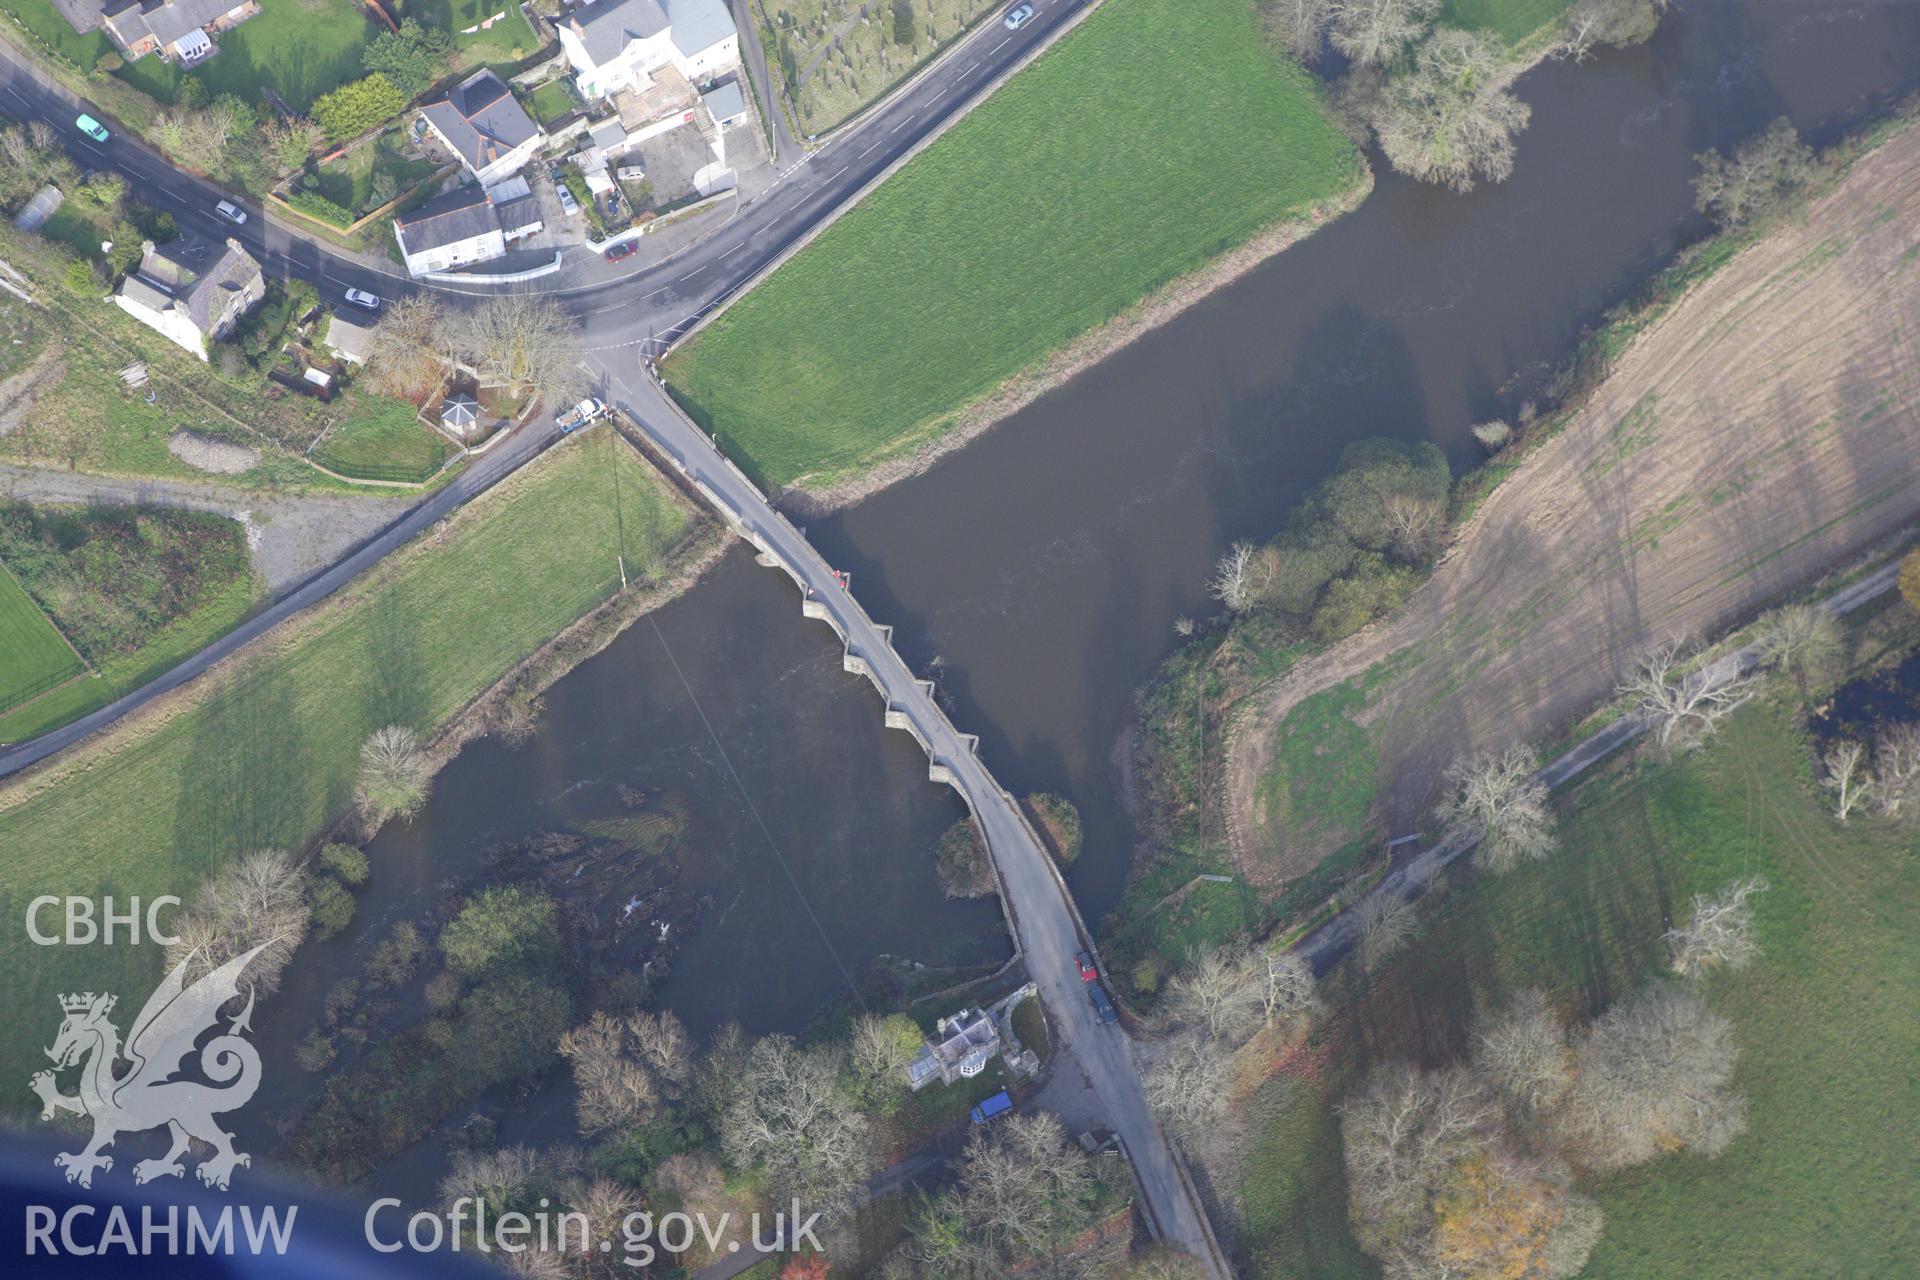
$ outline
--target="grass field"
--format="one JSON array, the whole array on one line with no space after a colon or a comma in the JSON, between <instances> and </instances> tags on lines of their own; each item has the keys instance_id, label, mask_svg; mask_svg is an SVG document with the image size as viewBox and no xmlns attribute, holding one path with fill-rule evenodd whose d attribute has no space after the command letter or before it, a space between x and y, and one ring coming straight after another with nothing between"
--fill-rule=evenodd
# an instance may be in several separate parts
<instances>
[{"instance_id":1,"label":"grass field","mask_svg":"<svg viewBox=\"0 0 1920 1280\"><path fill-rule=\"evenodd\" d=\"M353 414L331 430L311 454L314 460L341 474L363 478L420 482L432 475L453 451L453 445L420 423L411 404L366 394L360 398Z\"/></svg>"},{"instance_id":2,"label":"grass field","mask_svg":"<svg viewBox=\"0 0 1920 1280\"><path fill-rule=\"evenodd\" d=\"M0 563L0 652L7 657L0 671L0 708L10 707L50 689L84 670L84 665L43 611L4 565Z\"/></svg>"},{"instance_id":3,"label":"grass field","mask_svg":"<svg viewBox=\"0 0 1920 1280\"><path fill-rule=\"evenodd\" d=\"M328 604L275 632L235 664L199 682L188 700L144 714L137 722L63 757L47 772L0 788L0 845L9 855L0 901L17 919L35 894L177 894L186 899L203 876L237 853L264 847L302 848L330 817L350 804L359 745L374 728L396 722L430 733L542 642L611 595L619 584L616 552L623 550L630 573L657 563L687 528L688 510L638 458L601 431L568 443L451 518L449 526L386 560ZM1 1073L25 1078L60 990L145 990L156 976L157 948L34 948L16 928L0 939L0 955L17 978L0 997ZM3 1104L16 1110L32 1098L23 1092ZM622 510L613 507L616 459Z\"/></svg>"},{"instance_id":4,"label":"grass field","mask_svg":"<svg viewBox=\"0 0 1920 1280\"><path fill-rule=\"evenodd\" d=\"M1313 77L1272 57L1256 30L1249 0L1114 0L966 118L669 361L666 372L695 415L767 482L820 484L863 470L941 433L958 410L1077 336L1271 224L1351 187L1362 176L1353 148L1324 116ZM1259 181L1221 180L1222 175L1259 175Z\"/></svg>"},{"instance_id":5,"label":"grass field","mask_svg":"<svg viewBox=\"0 0 1920 1280\"><path fill-rule=\"evenodd\" d=\"M461 63L466 66L492 65L499 66L515 62L535 52L540 43L519 7L499 0L426 0L423 4L409 8L407 13L420 19L425 25L441 27L453 33L455 48ZM477 26L496 14L504 15L486 29L463 35L464 29Z\"/></svg>"},{"instance_id":6,"label":"grass field","mask_svg":"<svg viewBox=\"0 0 1920 1280\"><path fill-rule=\"evenodd\" d=\"M1884 1276L1902 1273L1920 1253L1920 1222L1911 1211L1914 1133L1920 1130L1920 929L1920 878L1913 830L1864 819L1842 828L1831 819L1788 709L1772 701L1745 708L1703 752L1595 780L1570 798L1561 853L1497 880L1475 879L1441 901L1430 930L1371 982L1347 976L1333 989L1340 1016L1326 1033L1331 1064L1319 1084L1277 1076L1252 1103L1265 1117L1244 1184L1247 1242L1263 1277L1377 1275L1347 1234L1338 1126L1329 1106L1368 1058L1404 1055L1435 1063L1460 1053L1473 1010L1489 1008L1523 985L1543 985L1562 1012L1585 1016L1630 991L1663 965L1666 915L1682 913L1691 895L1753 872L1773 886L1758 901L1763 957L1746 971L1711 981L1709 1000L1732 1020L1742 1055L1736 1083L1751 1105L1751 1130L1720 1159L1668 1158L1601 1181L1593 1188L1608 1217L1604 1238L1583 1276L1744 1280L1754 1276Z\"/></svg>"},{"instance_id":7,"label":"grass field","mask_svg":"<svg viewBox=\"0 0 1920 1280\"><path fill-rule=\"evenodd\" d=\"M1511 45L1517 45L1549 23L1554 21L1570 7L1571 0L1445 0L1440 19L1444 25L1468 29L1493 30Z\"/></svg>"}]
</instances>

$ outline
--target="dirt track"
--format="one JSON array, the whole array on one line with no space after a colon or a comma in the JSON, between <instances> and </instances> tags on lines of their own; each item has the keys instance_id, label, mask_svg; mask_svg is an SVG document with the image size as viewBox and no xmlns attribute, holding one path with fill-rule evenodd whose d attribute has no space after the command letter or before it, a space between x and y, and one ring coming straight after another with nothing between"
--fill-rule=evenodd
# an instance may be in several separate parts
<instances>
[{"instance_id":1,"label":"dirt track","mask_svg":"<svg viewBox=\"0 0 1920 1280\"><path fill-rule=\"evenodd\" d=\"M1710 634L1750 614L1920 514L1920 127L1910 128L1857 163L1837 189L1816 202L1806 225L1778 230L1706 279L1636 340L1586 406L1488 499L1434 574L1401 612L1308 662L1247 704L1229 741L1228 775L1234 854L1253 880L1268 883L1302 874L1330 850L1276 828L1258 794L1271 766L1275 729L1298 702L1399 654L1400 675L1375 687L1357 719L1378 748L1376 817L1396 832L1414 829L1433 800L1439 773L1456 756L1554 736L1610 693L1621 673L1650 640L1679 633Z\"/></svg>"}]
</instances>

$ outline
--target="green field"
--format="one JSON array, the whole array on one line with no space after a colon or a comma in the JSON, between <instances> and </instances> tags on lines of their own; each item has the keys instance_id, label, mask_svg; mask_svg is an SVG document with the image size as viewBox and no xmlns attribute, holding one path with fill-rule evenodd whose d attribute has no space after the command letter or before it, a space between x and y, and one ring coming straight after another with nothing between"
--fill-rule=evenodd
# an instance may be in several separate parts
<instances>
[{"instance_id":1,"label":"green field","mask_svg":"<svg viewBox=\"0 0 1920 1280\"><path fill-rule=\"evenodd\" d=\"M1086 331L1271 224L1352 188L1363 176L1353 148L1322 113L1317 82L1300 68L1276 60L1257 33L1249 0L1113 0L929 148L668 361L667 374L694 414L767 483L821 483L863 470L943 432L960 409Z\"/></svg>"},{"instance_id":2,"label":"green field","mask_svg":"<svg viewBox=\"0 0 1920 1280\"><path fill-rule=\"evenodd\" d=\"M4 564L0 564L0 652L6 655L5 667L0 667L0 708L10 707L46 691L83 671L84 665L53 624Z\"/></svg>"},{"instance_id":3,"label":"green field","mask_svg":"<svg viewBox=\"0 0 1920 1280\"><path fill-rule=\"evenodd\" d=\"M359 478L421 482L433 475L454 449L448 441L419 422L413 406L384 397L368 394L360 396L353 413L328 432L310 456L317 462L338 473Z\"/></svg>"},{"instance_id":4,"label":"green field","mask_svg":"<svg viewBox=\"0 0 1920 1280\"><path fill-rule=\"evenodd\" d=\"M1517 45L1549 23L1558 19L1570 6L1572 0L1445 0L1440 20L1444 25L1468 29L1484 29L1496 32L1511 45Z\"/></svg>"},{"instance_id":5,"label":"green field","mask_svg":"<svg viewBox=\"0 0 1920 1280\"><path fill-rule=\"evenodd\" d=\"M1494 881L1477 877L1442 901L1431 929L1370 983L1347 974L1332 989L1343 1016L1328 1030L1333 1064L1322 1089L1278 1076L1256 1101L1266 1118L1257 1157L1247 1163L1248 1240L1264 1277L1378 1275L1347 1235L1338 1127L1329 1105L1370 1055L1442 1061L1461 1053L1470 1017L1525 985L1542 984L1562 1011L1584 1016L1628 992L1664 964L1665 914L1682 914L1691 895L1757 872L1773 887L1758 900L1762 958L1744 972L1711 981L1709 1000L1732 1020L1743 1053L1736 1083L1750 1103L1751 1129L1721 1159L1667 1158L1599 1182L1594 1189L1608 1217L1603 1240L1583 1276L1744 1280L1757 1276L1887 1276L1903 1273L1920 1253L1920 1219L1913 1214L1914 1134L1920 1131L1920 873L1914 829L1861 818L1844 828L1833 822L1788 709L1772 701L1744 708L1709 747L1689 757L1600 777L1570 797L1561 853Z\"/></svg>"},{"instance_id":6,"label":"green field","mask_svg":"<svg viewBox=\"0 0 1920 1280\"><path fill-rule=\"evenodd\" d=\"M0 905L18 921L31 897L43 894L190 895L201 878L234 854L263 847L302 848L351 798L359 745L374 728L396 722L430 733L542 642L612 594L619 585L618 551L632 573L653 564L682 538L690 515L651 469L604 431L567 443L452 518L448 531L393 555L331 602L275 632L232 667L196 685L191 701L156 712L63 758L49 772L0 788L0 846L8 856ZM62 990L112 989L129 999L152 984L160 957L155 947L31 947L18 927L0 939L0 954L15 977L0 1000L1 1072L26 1079ZM23 1090L4 1105L17 1111L32 1100ZM614 505L616 463L621 505Z\"/></svg>"}]
</instances>

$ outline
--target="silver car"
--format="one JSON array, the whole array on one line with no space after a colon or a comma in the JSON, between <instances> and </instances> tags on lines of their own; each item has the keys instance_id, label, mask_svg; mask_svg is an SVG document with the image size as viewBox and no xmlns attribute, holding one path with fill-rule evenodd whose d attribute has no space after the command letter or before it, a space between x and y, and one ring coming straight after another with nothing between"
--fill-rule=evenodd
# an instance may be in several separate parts
<instances>
[{"instance_id":1,"label":"silver car","mask_svg":"<svg viewBox=\"0 0 1920 1280\"><path fill-rule=\"evenodd\" d=\"M1023 3L1010 10L1004 18L1004 26L1010 30L1017 30L1033 17L1035 10L1033 5L1029 3Z\"/></svg>"}]
</instances>

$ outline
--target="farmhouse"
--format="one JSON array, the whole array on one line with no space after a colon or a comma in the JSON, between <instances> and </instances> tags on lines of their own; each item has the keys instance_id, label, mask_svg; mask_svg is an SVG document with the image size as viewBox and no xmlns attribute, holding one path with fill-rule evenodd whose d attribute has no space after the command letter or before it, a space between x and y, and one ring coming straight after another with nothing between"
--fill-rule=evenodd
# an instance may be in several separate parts
<instances>
[{"instance_id":1,"label":"farmhouse","mask_svg":"<svg viewBox=\"0 0 1920 1280\"><path fill-rule=\"evenodd\" d=\"M490 191L476 184L461 186L394 220L396 237L409 273L418 276L486 262L504 256L509 243L542 230L544 225L529 187L523 179L508 179Z\"/></svg>"},{"instance_id":2,"label":"farmhouse","mask_svg":"<svg viewBox=\"0 0 1920 1280\"><path fill-rule=\"evenodd\" d=\"M482 184L490 187L524 167L546 142L546 136L509 91L508 87L491 69L481 69L450 90L445 97L423 107L422 115L430 129Z\"/></svg>"},{"instance_id":3,"label":"farmhouse","mask_svg":"<svg viewBox=\"0 0 1920 1280\"><path fill-rule=\"evenodd\" d=\"M100 17L101 26L131 61L155 52L164 60L190 65L217 51L212 38L261 12L256 0L151 0L107 0Z\"/></svg>"},{"instance_id":4,"label":"farmhouse","mask_svg":"<svg viewBox=\"0 0 1920 1280\"><path fill-rule=\"evenodd\" d=\"M114 300L126 313L206 361L210 342L227 337L243 316L265 297L265 282L260 266L231 238L220 243L187 234L163 246L144 241L142 262L114 294Z\"/></svg>"},{"instance_id":5,"label":"farmhouse","mask_svg":"<svg viewBox=\"0 0 1920 1280\"><path fill-rule=\"evenodd\" d=\"M954 1015L938 1020L935 1037L924 1040L921 1052L908 1066L908 1083L915 1092L935 1080L949 1085L960 1079L978 1076L992 1058L1002 1050L1001 1036L993 1019L986 1010L962 1009Z\"/></svg>"},{"instance_id":6,"label":"farmhouse","mask_svg":"<svg viewBox=\"0 0 1920 1280\"><path fill-rule=\"evenodd\" d=\"M740 66L737 32L724 0L592 0L569 9L555 24L561 43L576 76L576 85L589 102L626 90L642 94L653 86L656 74L670 67L687 81L707 80Z\"/></svg>"}]
</instances>

